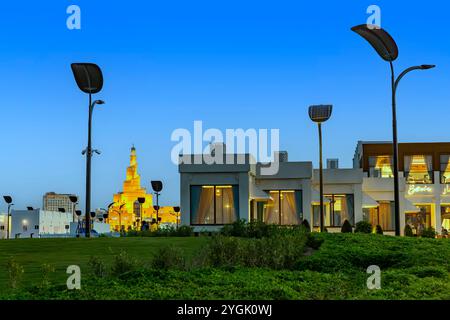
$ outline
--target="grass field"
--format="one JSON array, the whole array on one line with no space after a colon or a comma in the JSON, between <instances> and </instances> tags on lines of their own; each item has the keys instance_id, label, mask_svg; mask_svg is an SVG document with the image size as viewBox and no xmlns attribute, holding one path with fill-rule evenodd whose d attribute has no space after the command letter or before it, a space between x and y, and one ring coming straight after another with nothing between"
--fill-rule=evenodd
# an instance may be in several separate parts
<instances>
[{"instance_id":1,"label":"grass field","mask_svg":"<svg viewBox=\"0 0 450 320\"><path fill-rule=\"evenodd\" d=\"M280 268L267 266L263 267L249 266L245 256L253 254L236 250L242 243L256 240L224 237L229 240L237 239L239 242L230 242L215 253L226 255L218 266L190 267L186 269L166 268L155 268L150 265L154 253L170 244L180 249L181 254L187 257L196 257L198 252L212 242L208 237L177 237L70 239L39 239L0 241L0 299L226 299L441 299L450 300L450 239L403 238L370 234L324 234L313 234L312 238L323 242L317 250L295 257L295 263ZM111 274L100 277L89 275L88 258L95 256L105 261L110 268L114 263L114 257L125 249L129 256L140 261L139 267L119 276ZM17 290L6 289L8 284L5 264L11 256L26 269L21 286ZM82 290L68 291L65 286L67 265L78 264L82 270ZM378 265L381 270L381 290L368 290L366 284L369 275L365 271L369 265ZM56 272L52 275L52 285L45 287L37 287L42 277L41 267L44 262L56 266ZM262 253L272 255L272 249L281 247L272 246Z\"/></svg>"},{"instance_id":2,"label":"grass field","mask_svg":"<svg viewBox=\"0 0 450 320\"><path fill-rule=\"evenodd\" d=\"M41 267L43 263L52 264L55 268L55 272L52 276L52 280L57 283L64 284L67 278L66 269L69 265L76 265L80 266L81 270L85 269L88 261L91 256L95 256L104 260L108 263L111 263L113 256L119 254L121 250L124 250L133 256L144 262L151 257L154 252L159 248L171 244L180 248L189 255L200 248L201 245L205 243L206 239L197 237L182 237L178 238L172 237L168 238L162 237L155 238L143 237L136 237L132 238L93 238L89 239L81 238L77 239L73 238L63 239L21 239L6 241L0 241L0 290L5 287L5 283L7 279L7 275L5 266L8 260L12 257L25 268L23 283L37 283L40 279L42 274Z\"/></svg>"}]
</instances>

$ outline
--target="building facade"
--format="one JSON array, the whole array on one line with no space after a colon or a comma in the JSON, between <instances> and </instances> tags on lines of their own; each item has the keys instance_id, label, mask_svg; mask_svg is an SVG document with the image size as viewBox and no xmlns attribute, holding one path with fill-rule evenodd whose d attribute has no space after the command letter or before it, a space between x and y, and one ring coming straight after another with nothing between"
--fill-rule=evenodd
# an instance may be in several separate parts
<instances>
[{"instance_id":1,"label":"building facade","mask_svg":"<svg viewBox=\"0 0 450 320\"><path fill-rule=\"evenodd\" d=\"M149 222L156 221L156 211L154 208L153 195L147 192L146 188L141 186L141 179L137 169L138 165L137 161L136 148L133 146L130 153L130 163L126 171L126 178L123 184L123 191L113 195L113 204L109 209L109 216L108 221L112 230L126 230L139 228L143 221ZM177 219L172 207L161 207L157 214L160 219L160 223L173 224L177 224ZM142 203L138 202L141 198Z\"/></svg>"},{"instance_id":2,"label":"building facade","mask_svg":"<svg viewBox=\"0 0 450 320\"><path fill-rule=\"evenodd\" d=\"M318 230L320 222L319 170L313 169L312 162L288 162L287 152L280 158L279 169L275 175L262 175L262 164L253 162L250 155L241 155L244 161L228 163L224 160L230 156L236 159L239 155L223 155L224 162L211 164L201 155L185 155L181 157L179 166L180 180L182 223L193 226L196 231L216 231L225 224L241 219L252 220L284 225L296 225L307 219L312 229ZM373 226L380 225L386 234L394 234L393 183L390 155L392 151L392 145L387 143L359 142L355 154L353 168L339 169L337 159L330 159L323 172L324 190L324 224L328 232L340 232L343 223L346 219L353 227L358 221L369 221ZM400 205L401 213L400 226L402 235L406 224L410 225L414 233L420 234L425 228L432 227L439 233L450 228L450 187L445 183L450 181L450 143L439 144L400 144L401 171L400 186L401 198Z\"/></svg>"},{"instance_id":3,"label":"building facade","mask_svg":"<svg viewBox=\"0 0 450 320\"><path fill-rule=\"evenodd\" d=\"M63 208L65 212L71 213L74 220L76 216L75 213L75 204L71 202L70 197L78 197L73 194L60 194L53 192L47 192L43 197L43 211L58 211Z\"/></svg>"},{"instance_id":4,"label":"building facade","mask_svg":"<svg viewBox=\"0 0 450 320\"><path fill-rule=\"evenodd\" d=\"M11 228L10 237L11 239L18 238L34 238L56 236L69 236L70 232L70 225L73 218L71 212L46 211L39 209L35 209L31 210L11 210Z\"/></svg>"}]
</instances>

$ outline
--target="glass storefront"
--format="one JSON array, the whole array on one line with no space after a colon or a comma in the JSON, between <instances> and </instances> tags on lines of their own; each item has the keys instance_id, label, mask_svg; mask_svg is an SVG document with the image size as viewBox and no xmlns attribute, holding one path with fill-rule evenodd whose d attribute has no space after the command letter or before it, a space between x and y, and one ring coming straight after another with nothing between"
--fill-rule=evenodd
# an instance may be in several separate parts
<instances>
[{"instance_id":1,"label":"glass storefront","mask_svg":"<svg viewBox=\"0 0 450 320\"><path fill-rule=\"evenodd\" d=\"M392 178L393 176L393 172L392 157L388 155L380 155L376 156L369 156L369 177L386 178Z\"/></svg>"},{"instance_id":2,"label":"glass storefront","mask_svg":"<svg viewBox=\"0 0 450 320\"><path fill-rule=\"evenodd\" d=\"M450 205L442 205L441 208L441 218L442 228L445 234L445 230L448 233L450 230Z\"/></svg>"},{"instance_id":3,"label":"glass storefront","mask_svg":"<svg viewBox=\"0 0 450 320\"><path fill-rule=\"evenodd\" d=\"M330 201L324 204L324 225L327 227L341 227L346 219L348 220L353 227L354 223L354 199L353 194L341 195L331 195L323 195ZM314 227L320 227L320 205L313 205L313 223Z\"/></svg>"},{"instance_id":4,"label":"glass storefront","mask_svg":"<svg viewBox=\"0 0 450 320\"><path fill-rule=\"evenodd\" d=\"M433 184L433 174L432 155L409 155L404 157L404 167L406 182L410 184Z\"/></svg>"},{"instance_id":5,"label":"glass storefront","mask_svg":"<svg viewBox=\"0 0 450 320\"><path fill-rule=\"evenodd\" d=\"M416 212L409 212L405 213L405 223L410 226L413 230L413 233L417 234L421 234L421 233L424 229L432 227L431 226L431 205L416 205L416 207L418 207L420 211Z\"/></svg>"},{"instance_id":6,"label":"glass storefront","mask_svg":"<svg viewBox=\"0 0 450 320\"><path fill-rule=\"evenodd\" d=\"M262 205L262 221L268 224L295 225L301 223L302 217L302 194L301 190L288 190L284 191L269 191L272 200L260 205L260 209Z\"/></svg>"},{"instance_id":7,"label":"glass storefront","mask_svg":"<svg viewBox=\"0 0 450 320\"><path fill-rule=\"evenodd\" d=\"M191 202L191 225L219 225L232 223L238 219L239 205L239 197L238 186L191 186L190 200Z\"/></svg>"},{"instance_id":8,"label":"glass storefront","mask_svg":"<svg viewBox=\"0 0 450 320\"><path fill-rule=\"evenodd\" d=\"M380 201L378 207L370 208L363 208L363 216L364 220L370 223L374 227L380 225L384 231L394 231L395 229L394 225L395 221L394 214L395 210L394 209L394 202L390 201Z\"/></svg>"}]
</instances>

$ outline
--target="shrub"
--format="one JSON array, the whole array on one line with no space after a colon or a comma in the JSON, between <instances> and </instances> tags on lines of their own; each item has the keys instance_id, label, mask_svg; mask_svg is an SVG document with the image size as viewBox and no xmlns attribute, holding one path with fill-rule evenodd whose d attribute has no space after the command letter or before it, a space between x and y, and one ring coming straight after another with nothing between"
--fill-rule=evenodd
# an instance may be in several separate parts
<instances>
[{"instance_id":1,"label":"shrub","mask_svg":"<svg viewBox=\"0 0 450 320\"><path fill-rule=\"evenodd\" d=\"M113 261L112 269L111 270L113 274L114 275L119 276L124 274L129 273L135 270L137 265L137 261L132 257L128 255L127 251L122 250L119 254L114 256Z\"/></svg>"},{"instance_id":2,"label":"shrub","mask_svg":"<svg viewBox=\"0 0 450 320\"><path fill-rule=\"evenodd\" d=\"M14 258L10 258L7 263L6 266L9 278L9 285L12 289L16 289L19 285L24 273L24 269L19 263L18 264Z\"/></svg>"},{"instance_id":3,"label":"shrub","mask_svg":"<svg viewBox=\"0 0 450 320\"><path fill-rule=\"evenodd\" d=\"M50 264L45 263L41 265L42 281L40 286L44 288L49 286L50 284L50 274L55 272L55 270L54 266Z\"/></svg>"},{"instance_id":4,"label":"shrub","mask_svg":"<svg viewBox=\"0 0 450 320\"><path fill-rule=\"evenodd\" d=\"M182 225L176 231L176 236L181 237L187 237L192 236L194 232L193 233L194 228L190 226Z\"/></svg>"},{"instance_id":5,"label":"shrub","mask_svg":"<svg viewBox=\"0 0 450 320\"><path fill-rule=\"evenodd\" d=\"M434 228L433 227L429 227L429 228L424 229L421 234L421 237L426 238L435 238L437 233L436 232Z\"/></svg>"},{"instance_id":6,"label":"shrub","mask_svg":"<svg viewBox=\"0 0 450 320\"><path fill-rule=\"evenodd\" d=\"M376 228L376 234L384 235L383 234L383 230L381 226L379 225L377 225Z\"/></svg>"},{"instance_id":7,"label":"shrub","mask_svg":"<svg viewBox=\"0 0 450 320\"><path fill-rule=\"evenodd\" d=\"M412 237L414 236L413 231L410 225L408 224L407 224L404 229L404 235L407 237Z\"/></svg>"},{"instance_id":8,"label":"shrub","mask_svg":"<svg viewBox=\"0 0 450 320\"><path fill-rule=\"evenodd\" d=\"M370 234L372 231L372 226L369 222L365 221L358 221L360 222L356 223L355 229L355 233L365 233Z\"/></svg>"},{"instance_id":9,"label":"shrub","mask_svg":"<svg viewBox=\"0 0 450 320\"><path fill-rule=\"evenodd\" d=\"M344 233L352 233L353 231L352 227L348 220L346 219L343 224L341 228L341 232Z\"/></svg>"},{"instance_id":10,"label":"shrub","mask_svg":"<svg viewBox=\"0 0 450 320\"><path fill-rule=\"evenodd\" d=\"M153 256L151 263L152 268L160 270L174 269L183 270L186 264L184 256L182 250L172 245L159 248L157 252Z\"/></svg>"},{"instance_id":11,"label":"shrub","mask_svg":"<svg viewBox=\"0 0 450 320\"><path fill-rule=\"evenodd\" d=\"M88 264L89 265L91 274L97 277L103 277L107 275L107 268L105 262L99 258L95 256L91 256L89 259Z\"/></svg>"},{"instance_id":12,"label":"shrub","mask_svg":"<svg viewBox=\"0 0 450 320\"><path fill-rule=\"evenodd\" d=\"M226 225L222 228L221 232L223 235L230 236L241 237L245 237L247 236L248 226L247 222L243 219L241 219L236 221L231 224Z\"/></svg>"},{"instance_id":13,"label":"shrub","mask_svg":"<svg viewBox=\"0 0 450 320\"><path fill-rule=\"evenodd\" d=\"M308 220L304 219L303 220L301 224L307 231L311 231L311 228L309 223Z\"/></svg>"},{"instance_id":14,"label":"shrub","mask_svg":"<svg viewBox=\"0 0 450 320\"><path fill-rule=\"evenodd\" d=\"M316 250L320 248L320 247L324 241L324 239L320 239L315 236L314 235L314 234L309 233L307 239L306 246Z\"/></svg>"}]
</instances>

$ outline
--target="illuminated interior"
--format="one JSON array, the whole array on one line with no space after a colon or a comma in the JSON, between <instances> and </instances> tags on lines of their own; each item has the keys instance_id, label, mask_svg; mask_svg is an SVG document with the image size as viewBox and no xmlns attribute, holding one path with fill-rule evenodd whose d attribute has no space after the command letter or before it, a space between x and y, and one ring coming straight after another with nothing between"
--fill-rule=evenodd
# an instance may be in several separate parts
<instances>
[{"instance_id":1,"label":"illuminated interior","mask_svg":"<svg viewBox=\"0 0 450 320\"><path fill-rule=\"evenodd\" d=\"M324 227L341 227L345 220L348 220L351 225L354 225L354 198L353 194L341 195L335 194L330 195L325 195L323 196L331 200L324 203ZM320 227L320 205L315 204L313 207L313 221L314 227Z\"/></svg>"},{"instance_id":2,"label":"illuminated interior","mask_svg":"<svg viewBox=\"0 0 450 320\"><path fill-rule=\"evenodd\" d=\"M293 190L285 190L283 191L270 191L269 193L272 200L267 201L263 206L263 222L270 224L293 225L301 223L302 211L302 194L300 190L295 191Z\"/></svg>"},{"instance_id":3,"label":"illuminated interior","mask_svg":"<svg viewBox=\"0 0 450 320\"><path fill-rule=\"evenodd\" d=\"M395 222L394 215L395 210L394 209L394 202L386 201L380 201L378 207L363 208L364 220L370 223L374 228L378 225L380 225L384 231L395 231L394 222Z\"/></svg>"},{"instance_id":4,"label":"illuminated interior","mask_svg":"<svg viewBox=\"0 0 450 320\"><path fill-rule=\"evenodd\" d=\"M405 162L405 175L407 183L414 184L432 184L433 182L432 156L428 155L411 155L409 156L405 156L404 160Z\"/></svg>"},{"instance_id":5,"label":"illuminated interior","mask_svg":"<svg viewBox=\"0 0 450 320\"><path fill-rule=\"evenodd\" d=\"M196 225L219 225L232 223L238 219L238 198L238 186L226 185L219 185L215 186L191 186L191 224Z\"/></svg>"},{"instance_id":6,"label":"illuminated interior","mask_svg":"<svg viewBox=\"0 0 450 320\"><path fill-rule=\"evenodd\" d=\"M422 205L414 204L420 210L417 212L405 212L405 223L411 227L414 233L420 235L422 231L426 228L431 228L431 205Z\"/></svg>"},{"instance_id":7,"label":"illuminated interior","mask_svg":"<svg viewBox=\"0 0 450 320\"><path fill-rule=\"evenodd\" d=\"M380 155L378 156L370 156L369 159L369 173L371 177L386 178L392 178L393 176L392 163L392 157L388 155Z\"/></svg>"},{"instance_id":8,"label":"illuminated interior","mask_svg":"<svg viewBox=\"0 0 450 320\"><path fill-rule=\"evenodd\" d=\"M448 231L450 231L450 204L446 205L442 205L441 208L441 216L442 228Z\"/></svg>"}]
</instances>

